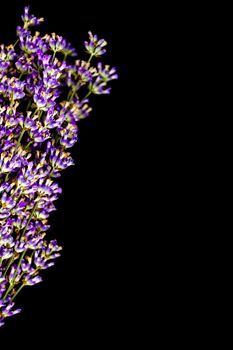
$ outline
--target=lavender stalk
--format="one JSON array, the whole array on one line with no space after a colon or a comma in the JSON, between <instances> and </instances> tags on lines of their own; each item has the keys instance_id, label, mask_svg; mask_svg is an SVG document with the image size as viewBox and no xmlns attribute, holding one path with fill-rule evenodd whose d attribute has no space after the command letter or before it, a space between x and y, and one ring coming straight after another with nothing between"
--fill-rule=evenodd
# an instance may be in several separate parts
<instances>
[{"instance_id":1,"label":"lavender stalk","mask_svg":"<svg viewBox=\"0 0 233 350\"><path fill-rule=\"evenodd\" d=\"M61 248L55 239L49 241L46 237L49 226L48 221L50 213L56 209L54 203L62 191L56 181L63 170L74 164L69 149L78 141L78 128L77 123L82 119L87 117L91 111L89 100L90 94L110 94L110 89L108 85L109 81L117 79L116 69L105 65L100 62L92 63L106 52L106 41L89 32L89 41L85 41L86 60L76 60L76 51L64 38L53 33L43 36L33 28L42 22L44 18L38 18L29 13L29 7L25 7L22 18L23 24L17 27L17 39L14 45L0 45L0 327L4 324L6 318L19 313L20 309L15 308L15 299L24 287L34 285L42 281L41 271L54 265L54 260L60 256Z\"/></svg>"}]
</instances>

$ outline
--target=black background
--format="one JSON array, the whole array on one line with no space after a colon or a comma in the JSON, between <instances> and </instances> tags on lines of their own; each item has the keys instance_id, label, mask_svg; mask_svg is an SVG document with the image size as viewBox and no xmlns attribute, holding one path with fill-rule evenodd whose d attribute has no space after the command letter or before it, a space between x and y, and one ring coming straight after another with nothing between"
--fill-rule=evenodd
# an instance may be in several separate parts
<instances>
[{"instance_id":1,"label":"black background","mask_svg":"<svg viewBox=\"0 0 233 350\"><path fill-rule=\"evenodd\" d=\"M35 339L37 345L56 345L63 341L67 341L82 349L98 345L111 349L113 345L122 345L124 337L129 331L132 315L136 313L132 293L128 287L133 274L133 262L126 258L133 248L131 240L133 233L130 227L130 200L133 179L128 171L136 151L132 142L127 141L132 136L135 116L131 110L132 103L136 103L137 97L131 98L132 83L130 76L130 60L137 52L132 40L136 34L131 24L135 9L129 9L122 3L106 4L100 1L94 2L74 1L66 0L61 4L55 1L28 2L24 1L7 2L1 3L0 42L7 44L15 41L15 28L19 23L24 6L29 4L33 14L46 18L42 29L49 33L54 32L65 37L77 48L80 58L84 52L82 45L89 30L108 41L108 51L104 59L108 63L118 68L119 80L112 82L112 92L110 96L102 96L92 99L93 111L89 118L79 123L79 140L72 152L76 165L64 171L61 181L63 192L56 205L58 210L50 218L51 228L48 232L50 238L56 238L63 247L62 257L57 260L55 267L43 273L44 281L40 285L25 289L17 299L17 305L24 309L21 314L8 319L5 326L0 329L0 344L5 346L17 344L27 348L31 339ZM136 96L137 86L133 86Z\"/></svg>"}]
</instances>

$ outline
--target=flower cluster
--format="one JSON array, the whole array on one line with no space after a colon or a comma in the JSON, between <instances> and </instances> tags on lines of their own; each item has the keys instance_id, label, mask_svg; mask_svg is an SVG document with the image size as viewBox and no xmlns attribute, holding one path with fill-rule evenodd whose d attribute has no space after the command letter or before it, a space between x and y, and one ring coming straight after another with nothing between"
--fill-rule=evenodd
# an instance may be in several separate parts
<instances>
[{"instance_id":1,"label":"flower cluster","mask_svg":"<svg viewBox=\"0 0 233 350\"><path fill-rule=\"evenodd\" d=\"M14 301L19 292L26 286L32 286L42 281L40 272L54 264L54 259L59 257L61 248L55 239L49 242L46 238L46 232L49 228L48 220L50 213L55 210L54 202L62 191L56 181L62 171L74 163L69 149L74 145L78 138L78 131L77 122L88 116L91 110L88 97L92 94L109 94L111 89L107 86L110 80L117 79L116 69L104 65L100 62L93 64L94 59L102 56L105 52L106 41L89 32L89 41L84 43L88 56L87 60L74 60L77 55L74 49L64 38L53 33L42 36L39 32L33 31L33 27L40 24L43 20L31 14L27 6L22 17L23 25L17 28L17 40L14 45L0 46L0 327L4 324L5 318L16 314L21 311L15 308Z\"/></svg>"}]
</instances>

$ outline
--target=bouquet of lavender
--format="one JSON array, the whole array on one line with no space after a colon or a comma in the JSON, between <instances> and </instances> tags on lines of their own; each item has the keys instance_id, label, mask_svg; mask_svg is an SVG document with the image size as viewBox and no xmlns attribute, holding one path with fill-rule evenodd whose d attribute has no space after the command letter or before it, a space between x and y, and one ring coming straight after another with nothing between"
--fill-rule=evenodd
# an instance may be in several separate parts
<instances>
[{"instance_id":1,"label":"bouquet of lavender","mask_svg":"<svg viewBox=\"0 0 233 350\"><path fill-rule=\"evenodd\" d=\"M5 318L19 313L20 309L14 309L14 301L19 292L26 286L30 286L41 282L40 272L54 265L54 259L59 258L61 248L56 240L46 241L46 232L49 228L48 221L50 212L55 210L54 202L62 191L56 182L62 170L74 164L69 150L77 140L78 129L77 122L88 116L91 110L88 97L92 94L110 94L110 89L107 85L110 80L117 79L116 70L99 62L96 66L92 64L94 59L102 56L105 52L106 41L89 32L89 41L84 42L88 60L75 60L76 52L64 38L55 34L41 36L39 32L32 31L32 27L40 24L44 20L29 13L29 7L26 7L22 16L23 24L17 28L17 39L14 45L0 46L0 327L4 324Z\"/></svg>"}]
</instances>

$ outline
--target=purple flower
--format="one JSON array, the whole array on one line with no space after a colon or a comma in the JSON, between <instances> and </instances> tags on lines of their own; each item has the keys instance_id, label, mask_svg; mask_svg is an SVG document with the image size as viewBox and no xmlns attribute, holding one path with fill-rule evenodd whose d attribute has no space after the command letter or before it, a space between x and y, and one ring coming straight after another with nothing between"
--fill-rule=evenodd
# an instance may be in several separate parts
<instances>
[{"instance_id":1,"label":"purple flower","mask_svg":"<svg viewBox=\"0 0 233 350\"><path fill-rule=\"evenodd\" d=\"M60 256L61 249L56 240L47 241L50 213L56 209L55 202L63 191L56 181L63 170L74 164L71 153L66 150L71 147L77 142L79 129L77 125L80 119L86 118L91 113L90 94L107 94L111 91L108 83L117 78L116 69L98 62L97 66L91 63L92 58L102 56L105 52L106 41L89 32L89 42L85 42L86 49L90 56L88 61L71 59L76 55L75 49L64 38L53 33L41 36L39 32L31 33L31 27L38 25L44 20L29 13L29 7L25 7L22 17L23 25L17 27L17 33L18 39L15 45L0 45L0 327L4 325L6 318L18 314L21 309L15 309L14 304L15 299L24 287L34 285L42 281L41 270L54 266L54 260Z\"/></svg>"},{"instance_id":2,"label":"purple flower","mask_svg":"<svg viewBox=\"0 0 233 350\"><path fill-rule=\"evenodd\" d=\"M62 36L57 35L54 33L50 36L47 35L45 38L49 45L49 46L53 52L62 52L66 56L70 55L71 56L75 56L77 55L75 50L71 45L71 44L66 41Z\"/></svg>"},{"instance_id":3,"label":"purple flower","mask_svg":"<svg viewBox=\"0 0 233 350\"><path fill-rule=\"evenodd\" d=\"M104 82L108 82L112 80L118 79L118 75L116 73L116 68L112 68L108 65L103 66L103 65L100 61L98 64L98 71L99 77L101 77Z\"/></svg>"},{"instance_id":4,"label":"purple flower","mask_svg":"<svg viewBox=\"0 0 233 350\"><path fill-rule=\"evenodd\" d=\"M42 18L38 18L33 15L29 14L29 6L28 6L24 8L24 13L21 17L24 23L24 28L26 29L31 26L35 26L40 24L45 20Z\"/></svg>"},{"instance_id":5,"label":"purple flower","mask_svg":"<svg viewBox=\"0 0 233 350\"><path fill-rule=\"evenodd\" d=\"M85 41L84 44L86 49L88 53L92 56L98 57L104 54L106 51L107 50L103 48L107 45L107 42L103 39L98 39L97 35L93 35L91 31L88 32L89 36L89 41Z\"/></svg>"},{"instance_id":6,"label":"purple flower","mask_svg":"<svg viewBox=\"0 0 233 350\"><path fill-rule=\"evenodd\" d=\"M42 279L41 277L37 275L38 276L25 275L27 276L23 279L23 283L26 285L31 286L39 283L43 280Z\"/></svg>"}]
</instances>

